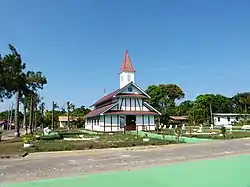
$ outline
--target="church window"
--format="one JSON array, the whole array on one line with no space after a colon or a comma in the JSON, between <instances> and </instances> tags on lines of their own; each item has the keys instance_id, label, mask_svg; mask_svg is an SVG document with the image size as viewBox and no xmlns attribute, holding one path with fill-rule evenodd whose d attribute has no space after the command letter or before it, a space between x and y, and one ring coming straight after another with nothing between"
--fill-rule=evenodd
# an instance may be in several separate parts
<instances>
[{"instance_id":1,"label":"church window","mask_svg":"<svg viewBox=\"0 0 250 187\"><path fill-rule=\"evenodd\" d=\"M123 82L123 76L121 76L120 80L121 78L121 82Z\"/></svg>"},{"instance_id":2,"label":"church window","mask_svg":"<svg viewBox=\"0 0 250 187\"><path fill-rule=\"evenodd\" d=\"M128 75L128 82L132 81L131 80L131 75Z\"/></svg>"}]
</instances>

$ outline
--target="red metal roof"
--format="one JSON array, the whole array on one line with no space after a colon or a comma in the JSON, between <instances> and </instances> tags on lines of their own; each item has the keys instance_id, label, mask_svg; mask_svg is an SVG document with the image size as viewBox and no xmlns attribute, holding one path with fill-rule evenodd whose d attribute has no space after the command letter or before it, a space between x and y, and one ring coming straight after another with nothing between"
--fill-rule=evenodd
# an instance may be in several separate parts
<instances>
[{"instance_id":1,"label":"red metal roof","mask_svg":"<svg viewBox=\"0 0 250 187\"><path fill-rule=\"evenodd\" d=\"M121 70L120 68L120 73L125 71L128 72L135 72L135 69L133 67L132 62L127 50L126 50L123 62L122 63Z\"/></svg>"},{"instance_id":2,"label":"red metal roof","mask_svg":"<svg viewBox=\"0 0 250 187\"><path fill-rule=\"evenodd\" d=\"M130 115L159 115L158 113L150 111L107 111L109 112L105 112L105 114L114 114L121 115L119 114Z\"/></svg>"},{"instance_id":3,"label":"red metal roof","mask_svg":"<svg viewBox=\"0 0 250 187\"><path fill-rule=\"evenodd\" d=\"M126 96L130 97L134 97L147 98L146 96L142 94L128 93L120 93L115 96L125 96L126 98Z\"/></svg>"},{"instance_id":4,"label":"red metal roof","mask_svg":"<svg viewBox=\"0 0 250 187\"><path fill-rule=\"evenodd\" d=\"M105 102L106 101L111 100L113 97L114 96L121 90L119 89L116 90L103 97L92 105L90 106L95 106Z\"/></svg>"},{"instance_id":5,"label":"red metal roof","mask_svg":"<svg viewBox=\"0 0 250 187\"><path fill-rule=\"evenodd\" d=\"M85 117L86 118L88 118L98 116L106 110L110 108L110 107L114 105L115 104L109 104L111 105L107 105L103 107L95 109L88 113Z\"/></svg>"}]
</instances>

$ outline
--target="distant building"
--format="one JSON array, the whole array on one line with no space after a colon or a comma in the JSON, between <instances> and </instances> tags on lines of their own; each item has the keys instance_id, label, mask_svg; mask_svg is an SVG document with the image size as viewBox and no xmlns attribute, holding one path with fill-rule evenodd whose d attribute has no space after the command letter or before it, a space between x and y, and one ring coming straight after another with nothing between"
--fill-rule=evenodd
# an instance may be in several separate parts
<instances>
[{"instance_id":1,"label":"distant building","mask_svg":"<svg viewBox=\"0 0 250 187\"><path fill-rule=\"evenodd\" d=\"M0 121L0 129L4 130L8 129L9 123L7 120L2 120L4 121Z\"/></svg>"},{"instance_id":2,"label":"distant building","mask_svg":"<svg viewBox=\"0 0 250 187\"><path fill-rule=\"evenodd\" d=\"M224 126L233 125L238 122L247 118L250 118L250 114L244 114L228 113L213 113L213 117L214 125L217 126Z\"/></svg>"},{"instance_id":3,"label":"distant building","mask_svg":"<svg viewBox=\"0 0 250 187\"><path fill-rule=\"evenodd\" d=\"M59 126L60 128L64 128L68 126L67 125L68 117L66 116L58 116ZM72 121L74 121L78 120L79 117L74 117L70 116L69 119L70 123Z\"/></svg>"},{"instance_id":4,"label":"distant building","mask_svg":"<svg viewBox=\"0 0 250 187\"><path fill-rule=\"evenodd\" d=\"M128 130L155 130L155 123L157 115L158 116L162 114L148 104L145 100L151 97L135 83L135 69L133 68L131 60L129 56L128 51L126 51L125 55L120 72L120 88L107 95L106 95L92 105L95 108L85 116L85 128L91 130L97 131L110 132Z\"/></svg>"}]
</instances>

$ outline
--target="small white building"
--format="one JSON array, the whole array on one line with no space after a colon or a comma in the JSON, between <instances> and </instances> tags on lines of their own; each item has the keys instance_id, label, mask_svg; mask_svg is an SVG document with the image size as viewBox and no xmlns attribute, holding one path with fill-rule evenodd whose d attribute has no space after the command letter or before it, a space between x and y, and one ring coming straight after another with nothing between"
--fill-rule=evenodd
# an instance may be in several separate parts
<instances>
[{"instance_id":1,"label":"small white building","mask_svg":"<svg viewBox=\"0 0 250 187\"><path fill-rule=\"evenodd\" d=\"M127 130L155 130L155 122L157 116L162 114L148 104L145 99L151 98L145 91L135 84L135 70L132 65L132 63L127 50L125 55L120 72L120 88L105 96L93 104L94 109L89 113L85 117L85 128L89 130L108 132L113 132Z\"/></svg>"},{"instance_id":2,"label":"small white building","mask_svg":"<svg viewBox=\"0 0 250 187\"><path fill-rule=\"evenodd\" d=\"M245 119L250 117L250 114L244 114L228 113L213 113L213 117L214 125L217 126L229 126L233 125L238 122Z\"/></svg>"}]
</instances>

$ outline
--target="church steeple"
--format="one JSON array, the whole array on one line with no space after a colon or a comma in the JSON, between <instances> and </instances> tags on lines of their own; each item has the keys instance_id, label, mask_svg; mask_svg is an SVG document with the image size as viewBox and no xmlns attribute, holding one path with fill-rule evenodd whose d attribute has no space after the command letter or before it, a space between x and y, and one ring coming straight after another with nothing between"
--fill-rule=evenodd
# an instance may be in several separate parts
<instances>
[{"instance_id":1,"label":"church steeple","mask_svg":"<svg viewBox=\"0 0 250 187\"><path fill-rule=\"evenodd\" d=\"M124 59L122 63L122 65L120 71L120 88L124 87L125 86L129 83L131 82L135 82L135 78L134 73L135 75L135 69L133 67L132 62L127 50L126 49Z\"/></svg>"},{"instance_id":2,"label":"church steeple","mask_svg":"<svg viewBox=\"0 0 250 187\"><path fill-rule=\"evenodd\" d=\"M125 72L123 71L130 72L135 72L135 69L133 67L132 62L127 50L126 49L124 59L122 63L121 70L120 68L120 73Z\"/></svg>"}]
</instances>

